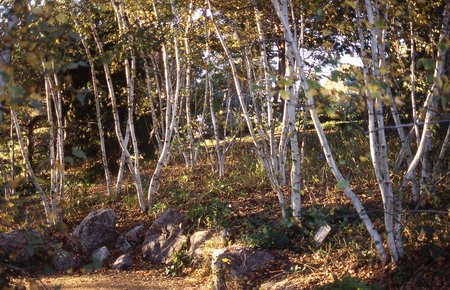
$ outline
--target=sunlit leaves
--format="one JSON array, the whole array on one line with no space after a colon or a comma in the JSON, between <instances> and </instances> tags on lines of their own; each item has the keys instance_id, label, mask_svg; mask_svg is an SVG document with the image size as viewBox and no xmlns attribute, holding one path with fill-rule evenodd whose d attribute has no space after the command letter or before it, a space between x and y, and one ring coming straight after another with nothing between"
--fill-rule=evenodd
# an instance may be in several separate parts
<instances>
[{"instance_id":1,"label":"sunlit leaves","mask_svg":"<svg viewBox=\"0 0 450 290\"><path fill-rule=\"evenodd\" d=\"M375 27L379 28L377 29L382 29L387 28L385 21L382 19L375 19L375 22L374 20Z\"/></svg>"},{"instance_id":2,"label":"sunlit leaves","mask_svg":"<svg viewBox=\"0 0 450 290\"><path fill-rule=\"evenodd\" d=\"M279 93L281 98L284 100L290 99L289 98L290 94L289 91L283 90L282 89Z\"/></svg>"},{"instance_id":3,"label":"sunlit leaves","mask_svg":"<svg viewBox=\"0 0 450 290\"><path fill-rule=\"evenodd\" d=\"M354 9L358 8L357 7L357 1L352 1L346 0L344 4L349 6Z\"/></svg>"},{"instance_id":4,"label":"sunlit leaves","mask_svg":"<svg viewBox=\"0 0 450 290\"><path fill-rule=\"evenodd\" d=\"M327 29L323 29L325 30L322 30L322 35L326 37L327 36L331 35L333 33L329 30Z\"/></svg>"},{"instance_id":5,"label":"sunlit leaves","mask_svg":"<svg viewBox=\"0 0 450 290\"><path fill-rule=\"evenodd\" d=\"M55 19L60 23L65 23L67 20L67 18L65 14L64 13L60 13L56 15Z\"/></svg>"},{"instance_id":6,"label":"sunlit leaves","mask_svg":"<svg viewBox=\"0 0 450 290\"><path fill-rule=\"evenodd\" d=\"M276 83L281 87L285 87L293 85L294 81L291 79L283 78L283 77Z\"/></svg>"}]
</instances>

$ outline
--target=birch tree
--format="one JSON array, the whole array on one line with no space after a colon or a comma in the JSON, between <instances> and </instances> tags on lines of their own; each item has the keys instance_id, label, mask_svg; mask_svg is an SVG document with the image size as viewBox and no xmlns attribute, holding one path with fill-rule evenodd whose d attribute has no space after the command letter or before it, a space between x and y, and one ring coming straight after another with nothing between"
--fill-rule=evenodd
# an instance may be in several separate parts
<instances>
[{"instance_id":1,"label":"birch tree","mask_svg":"<svg viewBox=\"0 0 450 290\"><path fill-rule=\"evenodd\" d=\"M303 66L303 60L299 51L296 45L292 45L294 56L297 62L297 73L300 79L302 87L306 97L310 115L321 144L327 162L336 180L345 193L349 198L353 204L370 235L373 241L378 254L383 262L387 262L387 256L380 236L366 212L359 197L350 189L349 183L343 176L336 164L326 137L323 131L322 125L318 117L314 100L310 93L308 84ZM273 4L278 17L284 28L286 41L291 43L295 43L293 35L289 23L287 12L287 0L273 0Z\"/></svg>"},{"instance_id":2,"label":"birch tree","mask_svg":"<svg viewBox=\"0 0 450 290\"><path fill-rule=\"evenodd\" d=\"M94 58L91 53L86 39L85 39L83 34L79 31L79 36L87 58L90 68L92 87L94 98L96 114L96 121L98 129L100 141L100 145L103 167L105 178L107 191L107 195L110 196L112 195L112 191L111 176L108 163L104 133L102 117L101 118L100 98L99 89L98 89L96 73L95 64ZM74 22L76 29L80 31L81 27L80 23L76 17L72 15L72 18Z\"/></svg>"},{"instance_id":3,"label":"birch tree","mask_svg":"<svg viewBox=\"0 0 450 290\"><path fill-rule=\"evenodd\" d=\"M175 90L172 90L172 84L170 70L167 44L163 43L161 48L164 68L165 89L166 97L166 104L165 127L163 146L157 164L150 181L147 198L147 205L150 210L154 202L154 198L159 182L161 172L170 152L170 147L174 130L177 120L177 115L180 91L181 89L181 65L179 52L177 35L178 33L178 25L179 19L176 10L175 3L171 1L172 12L174 13L175 17L172 23L173 33L173 39L174 55L176 66L176 71ZM157 19L160 17L158 8L155 2L153 0L153 7Z\"/></svg>"},{"instance_id":4,"label":"birch tree","mask_svg":"<svg viewBox=\"0 0 450 290\"><path fill-rule=\"evenodd\" d=\"M131 155L128 149L128 142L122 133L118 111L118 106L109 64L108 64L105 53L103 43L100 38L95 24L86 8L85 11L85 16L95 43L99 54L102 58L103 69L106 80L109 96L111 101L113 120L114 118L114 125L116 136L125 159L125 161L132 175L138 198L140 208L144 213L146 210L146 205L144 199L141 178L138 168L132 160ZM130 122L128 119L126 127L128 131L131 127L129 124ZM128 107L128 110L132 110L132 107ZM130 98L128 103L130 106Z\"/></svg>"}]
</instances>

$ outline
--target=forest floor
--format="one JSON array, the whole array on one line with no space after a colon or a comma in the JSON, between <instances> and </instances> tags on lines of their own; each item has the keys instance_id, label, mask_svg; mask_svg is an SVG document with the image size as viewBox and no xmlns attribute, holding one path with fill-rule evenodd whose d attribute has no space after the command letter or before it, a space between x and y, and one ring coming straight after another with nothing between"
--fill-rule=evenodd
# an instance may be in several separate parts
<instances>
[{"instance_id":1,"label":"forest floor","mask_svg":"<svg viewBox=\"0 0 450 290\"><path fill-rule=\"evenodd\" d=\"M186 214L195 230L227 227L230 238L230 243L265 249L275 256L275 261L266 268L250 275L244 285L236 288L259 289L263 283L285 281L279 289L362 289L450 289L449 215L446 209L450 199L448 186L441 188L439 198L427 200L427 206L437 213L422 212L411 214L405 232L406 257L397 264L381 264L371 243L370 238L349 201L336 185L317 146L317 142L312 135L307 143L308 156L317 156L304 161L304 191L302 195L302 225L298 226L281 219L276 195L271 189L261 165L257 162L249 142L239 142L227 157L227 175L220 180L208 160L201 160L200 165L193 170L184 167L180 159L174 158L164 171L154 207L150 214L140 214L135 192L131 184L125 184L121 195L108 198L103 195L106 191L102 182L100 164L93 162L85 162L69 169L68 177L65 232L54 236L59 241L64 243L70 233L91 210L104 207L112 208L116 211L118 232L122 232L136 225L143 224L147 227L168 207L174 207ZM162 264L153 265L138 257L133 268L126 271L100 270L89 273L81 269L69 274L51 276L17 277L15 281L29 282L43 289L209 289L211 273L208 263L200 267L185 260L174 269ZM359 195L377 228L381 231L383 227L381 198L371 178L370 165L357 155L365 156L365 152L344 149L349 147L342 146L341 151L337 152L338 159L355 192ZM43 218L37 197L34 202L35 210L30 209L22 227L37 223ZM314 235L323 224L331 225L332 230L321 246L314 243ZM146 163L142 174L148 178L151 174L154 164ZM286 199L289 200L289 193L286 189Z\"/></svg>"}]
</instances>

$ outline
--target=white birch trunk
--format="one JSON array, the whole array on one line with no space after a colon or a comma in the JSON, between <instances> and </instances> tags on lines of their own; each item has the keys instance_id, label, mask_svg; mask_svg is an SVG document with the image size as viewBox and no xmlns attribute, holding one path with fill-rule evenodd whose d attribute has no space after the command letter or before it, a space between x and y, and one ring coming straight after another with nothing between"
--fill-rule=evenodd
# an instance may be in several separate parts
<instances>
[{"instance_id":1,"label":"white birch trunk","mask_svg":"<svg viewBox=\"0 0 450 290\"><path fill-rule=\"evenodd\" d=\"M59 204L64 200L65 170L64 149L64 128L62 106L62 98L57 75L51 71L55 71L53 63L51 68L46 67L43 61L43 66L46 83L46 90L47 88L49 93L48 95L51 100L46 102L48 103L47 114L51 114L55 113L56 119L56 129L54 126L53 116L48 117L52 122L51 128L53 136L51 138L50 142L49 146L55 146L54 159L55 163L54 166L54 170L51 176L53 183L51 181L51 190L52 204L56 209L59 198ZM60 213L56 215L55 222L59 219L64 219L64 209L60 207Z\"/></svg>"},{"instance_id":2,"label":"white birch trunk","mask_svg":"<svg viewBox=\"0 0 450 290\"><path fill-rule=\"evenodd\" d=\"M10 151L11 149L10 158L10 165L11 170L10 172L11 182L14 181L15 177L15 162L16 164L15 157L15 151L14 132L14 123L11 118L10 125L10 132L11 146ZM10 189L10 194L13 195L15 194L15 188L11 186Z\"/></svg>"},{"instance_id":3,"label":"white birch trunk","mask_svg":"<svg viewBox=\"0 0 450 290\"><path fill-rule=\"evenodd\" d=\"M216 35L218 38L223 48L231 69L233 79L237 95L240 103L244 118L246 122L253 142L256 148L256 152L258 157L262 164L266 172L270 182L273 188L276 192L278 197L282 215L284 219L286 217L285 204L285 200L283 192L282 192L277 179L273 174L273 171L270 167L270 161L268 161L254 131L254 127L248 111L245 101L243 92L236 67L235 62L229 51L228 47L220 30L217 24L214 19L214 13L212 9L210 1L208 0L208 7L211 12L211 19L215 28ZM263 133L259 133L260 129L258 125L258 133L263 137Z\"/></svg>"},{"instance_id":4,"label":"white birch trunk","mask_svg":"<svg viewBox=\"0 0 450 290\"><path fill-rule=\"evenodd\" d=\"M41 196L41 201L44 208L47 223L52 225L56 225L56 213L52 212L49 204L48 199L39 182L36 177L33 169L29 160L25 147L23 143L22 134L19 122L15 111L11 110L11 117L13 121L16 130L16 134L20 150L25 162L26 169L29 176L35 188Z\"/></svg>"},{"instance_id":5,"label":"white birch trunk","mask_svg":"<svg viewBox=\"0 0 450 290\"><path fill-rule=\"evenodd\" d=\"M99 95L97 84L95 65L94 60L91 54L88 46L81 33L79 33L80 39L85 50L86 55L88 59L89 64L91 73L91 78L93 89L94 99L96 111L96 120L99 133L101 154L107 190L107 195L112 197L112 192L111 177L109 169L106 151L106 147L105 143L103 126L102 122Z\"/></svg>"},{"instance_id":6,"label":"white birch trunk","mask_svg":"<svg viewBox=\"0 0 450 290\"><path fill-rule=\"evenodd\" d=\"M391 90L390 86L386 87L386 92L390 99L389 105L399 137L402 147L402 149L405 153L406 160L408 167L411 162L412 158L412 153L411 148L405 134L396 105L394 97ZM387 34L387 30L385 27L382 31L380 47L380 65L383 69L387 70L386 59L386 55L385 51ZM419 193L416 182L415 183L415 177L413 178L412 195L414 201L418 201L419 197ZM388 84L387 78L385 74L381 73L382 79ZM385 16L386 21L389 20ZM414 92L414 86L412 90ZM414 113L416 112L412 112L415 117Z\"/></svg>"},{"instance_id":7,"label":"white birch trunk","mask_svg":"<svg viewBox=\"0 0 450 290\"><path fill-rule=\"evenodd\" d=\"M332 155L330 147L317 114L313 97L309 93L309 89L305 73L303 69L303 60L297 47L293 45L294 56L297 62L298 73L301 79L301 83L307 99L307 105L309 106L309 110L316 132L318 136L325 156L328 164L334 175L338 183L352 202L359 215L370 235L379 256L385 264L387 261L387 256L380 236L372 223L363 206L359 198L350 188L348 183L343 176L338 168ZM277 15L286 31L286 41L294 43L294 39L289 27L289 21L284 15L280 6L280 5L287 6L286 0L279 2L279 0L273 0L273 4L277 13Z\"/></svg>"},{"instance_id":8,"label":"white birch trunk","mask_svg":"<svg viewBox=\"0 0 450 290\"><path fill-rule=\"evenodd\" d=\"M58 172L58 185L59 199L61 203L64 200L65 192L65 171L64 148L64 137L65 139L64 124L62 106L62 99L60 87L58 78L56 74L53 74L54 86L53 93L55 110L57 121L57 133L56 138L57 142L57 146L58 166L57 164ZM64 218L63 213L63 209L61 209L61 218ZM52 86L49 87L52 88Z\"/></svg>"},{"instance_id":9,"label":"white birch trunk","mask_svg":"<svg viewBox=\"0 0 450 290\"><path fill-rule=\"evenodd\" d=\"M130 58L126 58L124 62L127 87L127 109L128 115L127 126L130 134L134 155L134 161L132 165L132 169L135 181L135 185L137 190L138 201L142 211L146 211L146 205L141 181L139 161L139 152L134 123L134 105L135 83L136 59L132 46L134 40L129 34L127 38L128 42L126 48L130 53ZM118 0L118 5L117 7L114 0L113 0L111 2L116 13L119 30L119 34L122 36L129 32L129 24L124 11L122 0Z\"/></svg>"},{"instance_id":10,"label":"white birch trunk","mask_svg":"<svg viewBox=\"0 0 450 290\"><path fill-rule=\"evenodd\" d=\"M148 191L147 202L149 209L151 209L154 202L154 198L159 182L159 178L163 168L168 158L170 152L170 148L174 127L176 124L176 112L178 111L178 107L181 79L181 66L178 46L177 33L177 29L174 25L174 35L173 40L174 44L176 67L176 79L175 92L172 92L172 83L170 79L170 71L167 48L165 42L162 46L162 51L164 67L164 74L166 90L166 99L167 97L166 107L165 130L163 147L151 179ZM155 2L153 2L153 7L158 19L159 15ZM171 0L172 10L177 17L175 9L175 4Z\"/></svg>"},{"instance_id":11,"label":"white birch trunk","mask_svg":"<svg viewBox=\"0 0 450 290\"><path fill-rule=\"evenodd\" d=\"M216 155L217 155L218 169L219 177L223 177L225 173L224 155L220 144L220 140L218 128L214 109L213 102L213 89L208 75L207 77L207 83L209 83L209 107L212 125L213 125L213 130L214 134Z\"/></svg>"},{"instance_id":12,"label":"white birch trunk","mask_svg":"<svg viewBox=\"0 0 450 290\"><path fill-rule=\"evenodd\" d=\"M413 176L413 173L421 159L426 146L427 139L430 138L430 123L435 114L433 106L433 98L439 94L440 86L442 83L442 76L446 58L445 60L446 53L438 49L437 58L434 71L434 80L431 92L427 97L424 104L424 107L426 111L425 118L419 145L415 155L404 176L402 184L399 190L400 194L405 190L407 185ZM450 3L447 3L445 7L443 23L439 39L439 44L449 36Z\"/></svg>"},{"instance_id":13,"label":"white birch trunk","mask_svg":"<svg viewBox=\"0 0 450 290\"><path fill-rule=\"evenodd\" d=\"M416 144L419 145L420 141L420 131L418 123L415 93L416 87L416 76L415 74L416 64L415 43L416 41L414 25L414 9L409 6L409 10L411 19L410 24L410 39L411 43L410 47L411 67L410 66L411 74L410 72L411 84L411 104L413 121L414 125L414 129L416 137Z\"/></svg>"},{"instance_id":14,"label":"white birch trunk","mask_svg":"<svg viewBox=\"0 0 450 290\"><path fill-rule=\"evenodd\" d=\"M151 90L151 80L150 67L146 58L144 54L142 52L141 57L143 60L145 75L146 83L146 87L148 96L152 119L152 130L150 136L155 136L157 142L158 150L159 151L161 151L162 147L162 142L160 126L157 115L156 114L156 110ZM158 91L159 93L159 88Z\"/></svg>"},{"instance_id":15,"label":"white birch trunk","mask_svg":"<svg viewBox=\"0 0 450 290\"><path fill-rule=\"evenodd\" d=\"M273 100L271 91L270 76L269 74L270 68L267 58L266 40L261 22L261 14L257 8L257 0L252 0L254 7L255 13L255 17L258 31L258 35L261 45L261 50L260 55L264 77L264 82L266 98L267 113L267 134L269 139L270 153L270 158L272 167L274 171L275 176L279 175L278 170L279 167L277 157L277 144L275 136L275 130L273 110Z\"/></svg>"},{"instance_id":16,"label":"white birch trunk","mask_svg":"<svg viewBox=\"0 0 450 290\"><path fill-rule=\"evenodd\" d=\"M2 175L3 179L4 199L7 201L9 201L11 194L11 188L10 183L8 180L8 176L5 165L3 159L1 159L0 162L0 171ZM8 210L7 208L6 211Z\"/></svg>"},{"instance_id":17,"label":"white birch trunk","mask_svg":"<svg viewBox=\"0 0 450 290\"><path fill-rule=\"evenodd\" d=\"M113 83L110 70L109 65L106 60L102 60L103 68L107 84L109 96L111 100L113 118L116 135L117 138L127 164L133 177L134 183L138 197L139 201L139 205L142 212L147 211L146 204L139 198L143 196L142 191L142 187L139 175L135 172L133 163L122 133L118 112L117 103L115 95ZM87 13L88 22L96 44L99 53L103 58L105 55L103 45L99 37L95 26L89 14ZM129 127L127 121L127 128L131 128Z\"/></svg>"},{"instance_id":18,"label":"white birch trunk","mask_svg":"<svg viewBox=\"0 0 450 290\"><path fill-rule=\"evenodd\" d=\"M435 113L433 107L437 105L433 100L440 92L442 83L442 77L446 59L446 52L444 52L440 49L438 49L437 58L434 71L434 79L432 89L432 93L430 93L425 101L424 107L426 110L424 125L417 151L405 174L402 182L398 190L398 194L402 196L408 184L414 176L414 172L418 164L423 157L424 152L431 136L430 123ZM450 15L450 2L447 2L445 7L442 27L439 39L439 44L449 37ZM396 228L397 235L402 232L403 228L402 224L399 221Z\"/></svg>"},{"instance_id":19,"label":"white birch trunk","mask_svg":"<svg viewBox=\"0 0 450 290\"><path fill-rule=\"evenodd\" d=\"M49 147L50 169L50 192L52 212L57 212L57 203L58 205L57 196L57 171L55 151L55 131L53 117L52 101L49 80L48 82L47 75L45 78L46 101L47 113L47 118L49 125Z\"/></svg>"},{"instance_id":20,"label":"white birch trunk","mask_svg":"<svg viewBox=\"0 0 450 290\"><path fill-rule=\"evenodd\" d=\"M377 158L373 164L377 177L377 181L383 198L385 214L385 225L392 261L397 262L402 251L400 244L396 244L396 239L394 233L394 214L395 210L394 197L390 175L390 171L387 156L387 146L384 128L383 108L383 104L380 93L374 93L370 92L368 99L368 103L372 103L373 97L375 108L369 108L369 115L375 113L375 118L377 122L378 128L372 124L370 130L375 130L375 132L370 132L371 140L371 151L378 151L378 154L373 154L371 158ZM375 81L380 81L379 63L381 58L377 47L385 45L378 42L380 35L379 31L375 24L375 20L373 8L371 0L365 0L365 5L369 22L371 25L370 34L371 32L371 49L373 76ZM377 134L378 140L374 139ZM369 123L370 125L370 116Z\"/></svg>"},{"instance_id":21,"label":"white birch trunk","mask_svg":"<svg viewBox=\"0 0 450 290\"><path fill-rule=\"evenodd\" d=\"M300 169L301 163L298 142L298 136L296 127L297 119L297 114L296 110L298 105L298 91L296 91L294 85L285 88L289 93L289 97L286 101L287 127L287 131L289 136L291 148L291 171L290 175L291 193L291 206L293 213L293 217L298 219L300 217L301 201L301 182ZM294 54L292 46L297 42L290 43L286 41L286 56L287 64L286 75L287 79L293 80L295 76L294 74L295 68ZM282 12L286 19L288 18L288 11L282 8ZM284 36L288 33L284 28ZM280 152L280 158L282 153L287 153L285 152Z\"/></svg>"},{"instance_id":22,"label":"white birch trunk","mask_svg":"<svg viewBox=\"0 0 450 290\"><path fill-rule=\"evenodd\" d=\"M189 33L192 21L193 1L190 1L188 11L188 18L187 23L184 34L184 42L186 58L186 82L185 86L186 102L185 107L186 115L186 119L188 146L188 151L189 155L188 159L190 168L194 168L196 164L195 153L195 144L193 132L193 128L191 106L191 55L189 41Z\"/></svg>"}]
</instances>

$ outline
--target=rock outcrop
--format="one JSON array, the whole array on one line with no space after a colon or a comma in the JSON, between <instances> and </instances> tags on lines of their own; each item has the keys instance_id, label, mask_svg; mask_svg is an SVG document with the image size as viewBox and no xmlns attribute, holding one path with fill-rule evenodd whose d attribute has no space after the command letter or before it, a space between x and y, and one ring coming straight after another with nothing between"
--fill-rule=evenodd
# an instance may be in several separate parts
<instances>
[{"instance_id":1,"label":"rock outcrop","mask_svg":"<svg viewBox=\"0 0 450 290\"><path fill-rule=\"evenodd\" d=\"M9 260L15 264L28 267L30 262L33 261L34 257L46 246L43 239L42 235L38 232L34 230L30 229L24 230L19 230L6 233L0 233L0 253L6 256Z\"/></svg>"},{"instance_id":2,"label":"rock outcrop","mask_svg":"<svg viewBox=\"0 0 450 290\"><path fill-rule=\"evenodd\" d=\"M117 236L116 229L115 231L116 217L114 211L108 208L103 208L90 212L88 216L81 222L79 226L75 229L70 238L71 242L77 250L83 253L90 253L94 250L106 245L108 245L114 242Z\"/></svg>"},{"instance_id":3,"label":"rock outcrop","mask_svg":"<svg viewBox=\"0 0 450 290\"><path fill-rule=\"evenodd\" d=\"M174 209L169 208L156 220L153 223L147 232L146 232L144 241L142 245L142 252L144 259L154 262L167 262L171 259L173 254L179 251L188 240L186 234L188 229L185 215Z\"/></svg>"}]
</instances>

